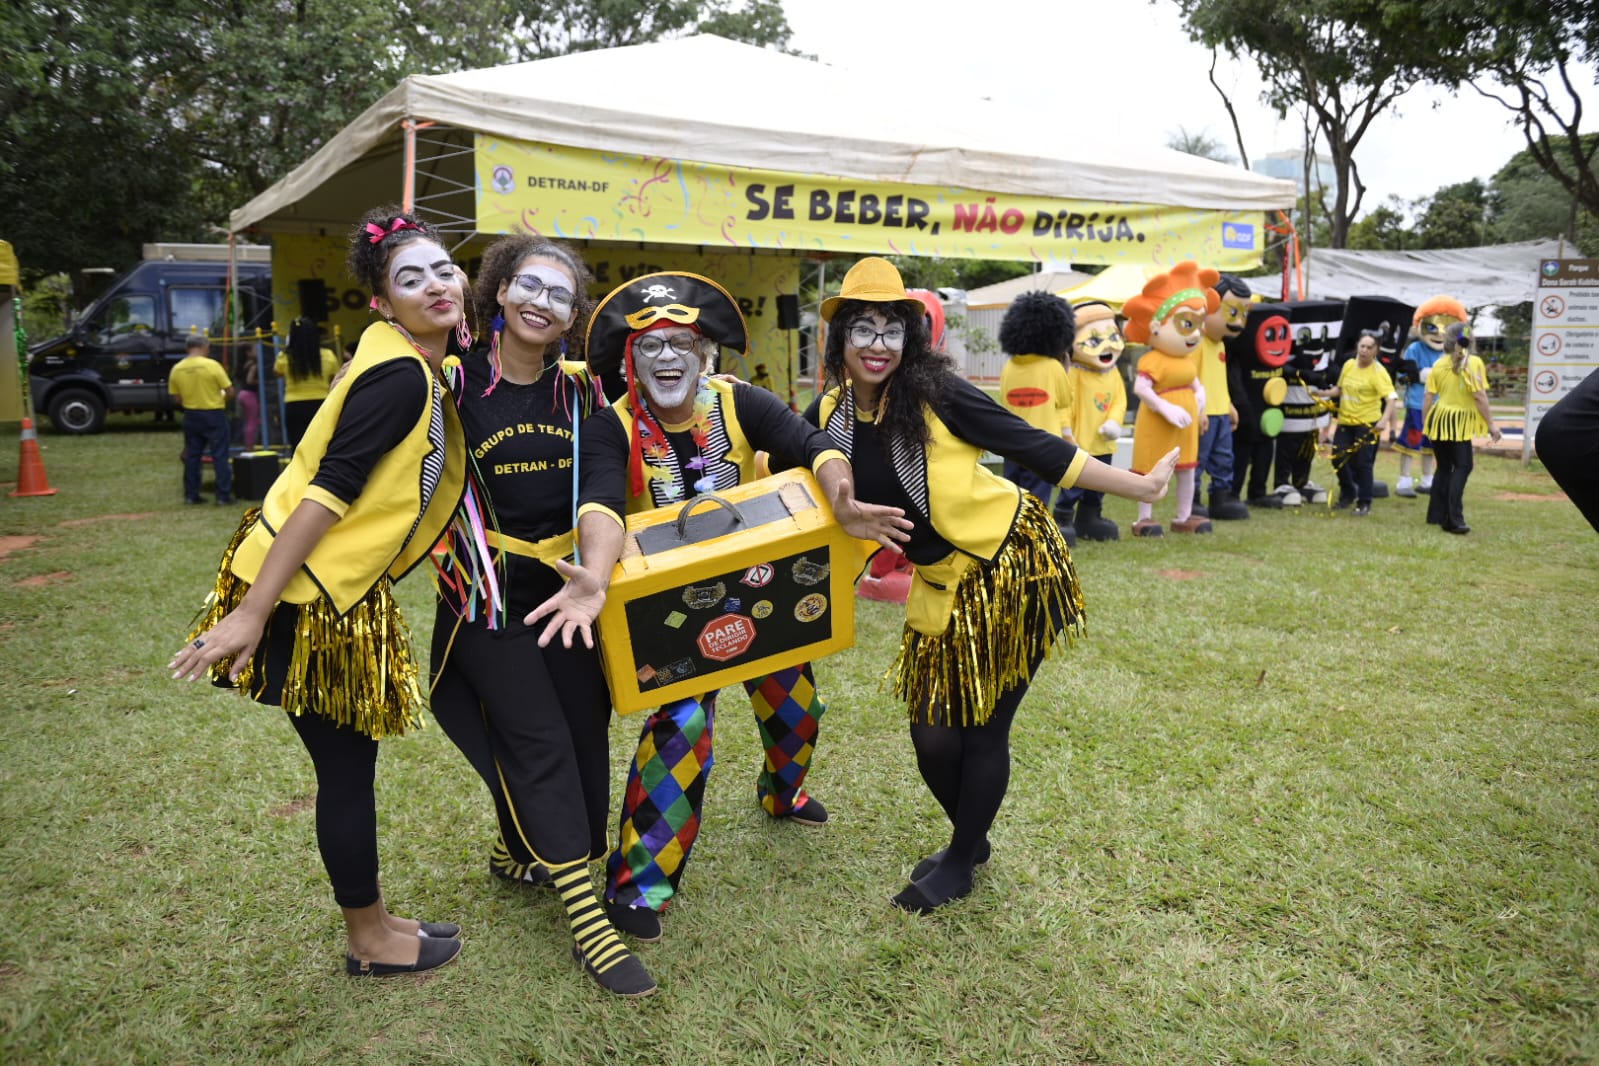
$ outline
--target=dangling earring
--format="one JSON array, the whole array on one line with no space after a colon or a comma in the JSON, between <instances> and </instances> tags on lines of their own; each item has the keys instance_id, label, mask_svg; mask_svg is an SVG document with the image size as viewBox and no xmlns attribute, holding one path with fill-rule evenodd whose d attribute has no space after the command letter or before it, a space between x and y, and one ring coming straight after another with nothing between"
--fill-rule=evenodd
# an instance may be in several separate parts
<instances>
[{"instance_id":1,"label":"dangling earring","mask_svg":"<svg viewBox=\"0 0 1599 1066\"><path fill-rule=\"evenodd\" d=\"M504 327L503 307L501 313L495 315L490 324L491 332L489 359L491 374L491 380L481 396L486 397L490 395L501 378L500 344L502 331Z\"/></svg>"},{"instance_id":2,"label":"dangling earring","mask_svg":"<svg viewBox=\"0 0 1599 1066\"><path fill-rule=\"evenodd\" d=\"M473 334L467 323L466 316L463 310L463 315L455 330L455 338L463 353L470 351L474 340Z\"/></svg>"}]
</instances>

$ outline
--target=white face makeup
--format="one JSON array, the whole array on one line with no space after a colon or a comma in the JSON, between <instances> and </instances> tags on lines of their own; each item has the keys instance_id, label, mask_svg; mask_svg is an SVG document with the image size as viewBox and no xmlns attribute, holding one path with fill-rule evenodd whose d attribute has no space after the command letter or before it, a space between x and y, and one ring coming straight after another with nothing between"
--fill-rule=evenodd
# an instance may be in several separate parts
<instances>
[{"instance_id":1,"label":"white face makeup","mask_svg":"<svg viewBox=\"0 0 1599 1066\"><path fill-rule=\"evenodd\" d=\"M657 414L677 420L678 409L690 404L697 389L701 367L701 338L697 331L684 327L674 327L660 330L654 330L634 340L633 359L636 381ZM654 350L656 338L662 341L658 350Z\"/></svg>"},{"instance_id":2,"label":"white face makeup","mask_svg":"<svg viewBox=\"0 0 1599 1066\"><path fill-rule=\"evenodd\" d=\"M416 336L432 335L452 328L460 321L464 304L463 276L442 247L430 240L413 240L395 251L389 260L387 292L380 304L387 301L390 314L401 326Z\"/></svg>"}]
</instances>

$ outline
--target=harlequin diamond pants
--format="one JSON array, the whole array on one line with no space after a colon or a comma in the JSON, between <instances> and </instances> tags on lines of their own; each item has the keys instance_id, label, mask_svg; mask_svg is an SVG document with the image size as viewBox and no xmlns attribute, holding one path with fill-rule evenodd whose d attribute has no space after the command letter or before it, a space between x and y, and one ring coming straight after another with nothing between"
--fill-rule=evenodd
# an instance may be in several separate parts
<instances>
[{"instance_id":1,"label":"harlequin diamond pants","mask_svg":"<svg viewBox=\"0 0 1599 1066\"><path fill-rule=\"evenodd\" d=\"M610 856L606 897L620 904L662 909L676 893L700 827L705 784L713 763L712 741L717 693L697 699L684 699L661 707L646 719L627 781L620 819L618 848ZM743 683L752 701L765 752L765 762L755 788L761 807L774 818L789 815L804 794L801 787L809 767L820 720L826 708L817 693L809 663Z\"/></svg>"}]
</instances>

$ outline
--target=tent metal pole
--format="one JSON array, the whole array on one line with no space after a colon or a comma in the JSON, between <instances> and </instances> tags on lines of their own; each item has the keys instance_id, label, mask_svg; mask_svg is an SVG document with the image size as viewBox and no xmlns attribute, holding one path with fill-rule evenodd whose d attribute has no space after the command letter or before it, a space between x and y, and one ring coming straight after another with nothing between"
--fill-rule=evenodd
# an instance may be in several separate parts
<instances>
[{"instance_id":1,"label":"tent metal pole","mask_svg":"<svg viewBox=\"0 0 1599 1066\"><path fill-rule=\"evenodd\" d=\"M404 165L402 203L402 209L409 214L413 211L414 205L416 156L416 136L417 124L408 117L401 122L404 133Z\"/></svg>"}]
</instances>

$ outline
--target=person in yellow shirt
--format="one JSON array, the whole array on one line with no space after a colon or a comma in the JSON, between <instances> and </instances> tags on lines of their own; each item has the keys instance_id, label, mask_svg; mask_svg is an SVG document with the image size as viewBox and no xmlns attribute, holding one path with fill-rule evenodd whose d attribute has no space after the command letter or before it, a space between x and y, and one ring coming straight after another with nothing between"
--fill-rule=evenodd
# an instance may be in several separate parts
<instances>
[{"instance_id":1,"label":"person in yellow shirt","mask_svg":"<svg viewBox=\"0 0 1599 1066\"><path fill-rule=\"evenodd\" d=\"M301 318L292 323L287 347L278 354L274 363L274 374L285 380L284 412L285 434L291 447L298 446L314 416L329 392L330 385L342 364L332 350L321 346L318 328L311 320Z\"/></svg>"},{"instance_id":2,"label":"person in yellow shirt","mask_svg":"<svg viewBox=\"0 0 1599 1066\"><path fill-rule=\"evenodd\" d=\"M1343 363L1336 386L1324 391L1313 390L1313 395L1340 399L1333 445L1333 462L1340 486L1338 508L1354 507L1354 515L1368 516L1373 495L1373 470L1382 427L1390 422L1398 396L1389 372L1377 360L1380 333L1373 330L1363 330L1357 343L1355 358Z\"/></svg>"},{"instance_id":3,"label":"person in yellow shirt","mask_svg":"<svg viewBox=\"0 0 1599 1066\"><path fill-rule=\"evenodd\" d=\"M999 342L1008 357L1000 376L1000 401L1005 408L1028 424L1075 445L1071 422L1075 402L1065 363L1075 334L1074 314L1070 303L1048 291L1021 293L1008 308L999 327ZM1005 459L1003 475L1048 505L1056 486L1017 461ZM1077 545L1072 502L1063 497L1056 500L1053 516L1069 548Z\"/></svg>"},{"instance_id":4,"label":"person in yellow shirt","mask_svg":"<svg viewBox=\"0 0 1599 1066\"><path fill-rule=\"evenodd\" d=\"M1423 430L1436 458L1434 485L1429 499L1427 523L1441 526L1447 533L1466 534L1470 530L1463 517L1463 492L1474 465L1473 438L1486 435L1496 444L1502 436L1493 419L1487 397L1486 369L1481 359L1471 353L1469 327L1462 321L1446 326L1443 356L1433 365L1424 387Z\"/></svg>"},{"instance_id":5,"label":"person in yellow shirt","mask_svg":"<svg viewBox=\"0 0 1599 1066\"><path fill-rule=\"evenodd\" d=\"M182 426L185 440L183 483L185 502L192 505L206 502L200 495L203 455L209 454L213 461L218 506L232 504L232 476L228 461L230 433L225 407L236 391L224 367L210 356L210 341L202 334L191 334L185 342L186 354L173 368L169 376L168 390L184 411Z\"/></svg>"}]
</instances>

